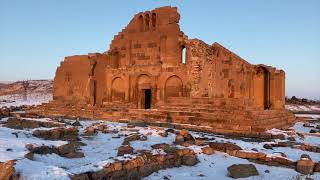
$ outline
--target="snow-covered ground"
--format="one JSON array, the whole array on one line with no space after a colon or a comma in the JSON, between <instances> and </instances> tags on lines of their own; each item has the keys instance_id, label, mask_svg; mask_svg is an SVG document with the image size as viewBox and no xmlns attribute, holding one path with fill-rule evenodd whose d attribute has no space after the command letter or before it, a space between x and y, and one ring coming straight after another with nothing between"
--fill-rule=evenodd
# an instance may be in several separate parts
<instances>
[{"instance_id":1,"label":"snow-covered ground","mask_svg":"<svg viewBox=\"0 0 320 180\"><path fill-rule=\"evenodd\" d=\"M287 104L286 106L285 104L285 108L288 110L293 111L303 111L307 112L312 111L320 111L320 106L318 105L301 105L291 104Z\"/></svg>"},{"instance_id":2,"label":"snow-covered ground","mask_svg":"<svg viewBox=\"0 0 320 180\"><path fill-rule=\"evenodd\" d=\"M25 100L22 94L16 94L6 95L0 96L0 107L4 107L4 106L8 107L13 106L32 105L37 105L48 102L51 100L52 100L52 94L34 93L27 95L27 99Z\"/></svg>"},{"instance_id":3,"label":"snow-covered ground","mask_svg":"<svg viewBox=\"0 0 320 180\"><path fill-rule=\"evenodd\" d=\"M116 159L131 158L131 156L123 157L117 157L117 149L122 143L126 135L137 133L147 136L147 141L134 141L130 143L134 150L148 149L151 150L151 145L161 143L166 143L174 146L175 135L171 133L166 137L159 136L159 133L164 132L166 128L156 127L142 127L126 128L128 124L104 121L81 121L82 127L79 129L80 139L87 146L82 146L80 151L84 153L86 157L70 159L53 154L41 155L35 153L33 161L23 157L28 152L25 146L27 144L57 146L67 143L64 141L51 141L45 140L32 136L32 129L20 130L9 129L0 124L0 161L6 161L12 159L17 159L15 167L25 180L38 179L70 179L69 175L90 171L96 171L100 169L105 165L112 162ZM252 163L247 160L230 156L224 153L217 152L212 155L206 155L201 153L202 146L193 146L189 147L198 153L199 162L196 166L190 167L185 166L162 170L154 173L144 179L151 180L162 179L166 177L170 179L231 179L227 174L227 167L233 164L246 163L250 163L255 165L260 175L245 179L297 179L300 177L307 177L298 173L293 169L274 167ZM287 147L279 147L271 149L266 149L262 146L267 143L275 143L285 140L275 140L267 142L250 139L236 138L229 138L224 136L212 134L196 132L189 132L195 137L206 137L213 142L229 142L234 143L247 151L254 149L267 154L269 156L279 156L279 152L287 155L287 158L294 160L299 160L302 154L307 154L315 161L320 161L320 154ZM110 130L115 130L110 133L105 134L100 132L96 135L91 137L82 136L85 128L92 125L94 123L106 124ZM285 131L273 129L271 133L282 133L287 135L291 132L308 133L311 128L303 126L303 123L296 123L289 131ZM304 142L316 146L320 146L320 137L306 134L304 138L298 136L294 136L297 142ZM320 179L320 173L316 173L310 176L314 179ZM45 119L38 119L41 121L51 121L46 117ZM155 151L155 153L165 153L160 151ZM2 121L6 121L5 117Z\"/></svg>"}]
</instances>

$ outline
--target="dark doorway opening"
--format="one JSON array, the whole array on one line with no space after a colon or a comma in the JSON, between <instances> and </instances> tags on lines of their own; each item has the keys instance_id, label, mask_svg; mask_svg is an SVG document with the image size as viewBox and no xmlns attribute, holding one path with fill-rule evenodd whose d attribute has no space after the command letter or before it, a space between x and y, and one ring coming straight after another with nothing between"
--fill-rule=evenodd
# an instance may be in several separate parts
<instances>
[{"instance_id":1,"label":"dark doorway opening","mask_svg":"<svg viewBox=\"0 0 320 180\"><path fill-rule=\"evenodd\" d=\"M151 107L151 98L152 94L151 93L151 89L145 89L144 91L145 101L144 106L145 104L144 108L146 109L150 109Z\"/></svg>"}]
</instances>

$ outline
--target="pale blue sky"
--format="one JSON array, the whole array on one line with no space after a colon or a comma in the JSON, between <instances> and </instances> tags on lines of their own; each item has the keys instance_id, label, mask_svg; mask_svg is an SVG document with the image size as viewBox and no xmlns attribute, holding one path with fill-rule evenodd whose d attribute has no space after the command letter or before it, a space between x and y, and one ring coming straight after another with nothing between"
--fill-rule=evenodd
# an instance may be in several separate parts
<instances>
[{"instance_id":1,"label":"pale blue sky","mask_svg":"<svg viewBox=\"0 0 320 180\"><path fill-rule=\"evenodd\" d=\"M222 1L208 0L179 0L175 1L157 0L65 0L0 0L0 81L28 79L50 79L54 77L55 70L64 56L79 54L86 54L90 52L104 52L108 47L110 42L115 34L127 25L135 13L166 5L177 6L181 16L180 24L183 31L191 38L199 38L210 44L218 42L254 64L262 63L284 69L287 76L287 96L294 95L320 99L320 0L270 0L266 1L260 0L226 0Z\"/></svg>"}]
</instances>

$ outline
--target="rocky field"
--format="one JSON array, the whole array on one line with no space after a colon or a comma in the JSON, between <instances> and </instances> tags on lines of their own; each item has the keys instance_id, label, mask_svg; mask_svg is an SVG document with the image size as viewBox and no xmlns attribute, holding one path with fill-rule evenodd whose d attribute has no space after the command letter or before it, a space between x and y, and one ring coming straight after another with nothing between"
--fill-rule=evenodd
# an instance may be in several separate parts
<instances>
[{"instance_id":1,"label":"rocky field","mask_svg":"<svg viewBox=\"0 0 320 180\"><path fill-rule=\"evenodd\" d=\"M148 179L152 180L163 179L231 179L235 178L254 179L320 179L320 115L311 113L318 110L318 105L289 104L285 107L292 111L300 111L309 112L305 114L297 114L298 119L294 126L285 130L273 129L265 133L264 137L250 138L244 138L180 130L166 127L149 126L141 122L121 123L107 121L75 119L37 117L31 114L24 114L30 105L39 104L52 100L52 81L33 81L28 91L28 100L23 99L23 93L21 93L21 84L3 85L11 90L0 89L0 179L23 179L27 180L40 179L48 180L59 179L74 179L78 180L103 179Z\"/></svg>"},{"instance_id":2,"label":"rocky field","mask_svg":"<svg viewBox=\"0 0 320 180\"><path fill-rule=\"evenodd\" d=\"M138 121L133 122L128 124L104 121L96 121L42 118L12 117L2 118L0 122L0 166L7 166L7 172L0 170L0 177L10 176L14 179L101 179L105 177L116 179L137 179L141 178L148 179L229 179L243 177L250 179L320 179L320 115L316 119L303 119L287 130L280 130L274 129L268 132L270 135L263 138L241 138L166 128L150 126Z\"/></svg>"}]
</instances>

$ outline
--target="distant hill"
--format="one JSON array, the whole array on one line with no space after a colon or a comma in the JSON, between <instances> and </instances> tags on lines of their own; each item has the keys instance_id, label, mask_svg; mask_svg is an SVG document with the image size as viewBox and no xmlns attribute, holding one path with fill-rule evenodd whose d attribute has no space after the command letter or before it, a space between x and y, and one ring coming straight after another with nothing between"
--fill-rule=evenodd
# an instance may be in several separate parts
<instances>
[{"instance_id":1,"label":"distant hill","mask_svg":"<svg viewBox=\"0 0 320 180\"><path fill-rule=\"evenodd\" d=\"M36 93L51 94L52 92L52 80L29 80L28 83L29 83L28 90L28 94L31 93ZM6 95L17 94L21 94L24 92L23 83L22 81L16 81L18 82L8 83L0 83L0 96Z\"/></svg>"}]
</instances>

